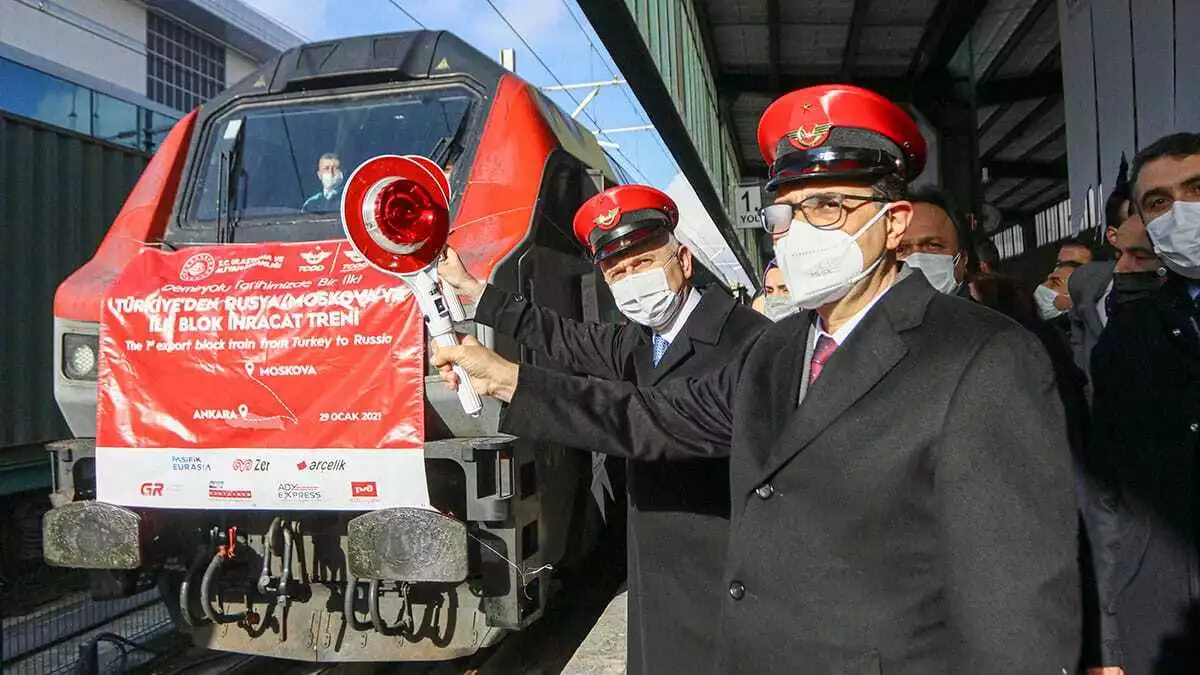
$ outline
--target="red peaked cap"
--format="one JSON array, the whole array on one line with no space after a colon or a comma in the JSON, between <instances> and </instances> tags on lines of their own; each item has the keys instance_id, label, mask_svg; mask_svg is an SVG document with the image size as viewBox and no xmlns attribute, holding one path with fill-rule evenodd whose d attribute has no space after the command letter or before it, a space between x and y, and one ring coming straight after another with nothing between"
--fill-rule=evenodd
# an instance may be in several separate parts
<instances>
[{"instance_id":1,"label":"red peaked cap","mask_svg":"<svg viewBox=\"0 0 1200 675\"><path fill-rule=\"evenodd\" d=\"M670 196L655 188L643 185L620 185L605 190L587 200L578 210L575 216L573 226L575 237L591 252L594 262L598 262L615 254L628 249L661 231L672 232L678 223L678 208Z\"/></svg>"},{"instance_id":2,"label":"red peaked cap","mask_svg":"<svg viewBox=\"0 0 1200 675\"><path fill-rule=\"evenodd\" d=\"M919 177L926 164L926 143L916 123L903 109L884 97L871 91L850 85L832 84L799 89L783 96L767 107L760 120L757 136L761 154L770 167L770 177L765 187L772 191L784 184L816 179L872 179L893 173L907 182Z\"/></svg>"}]
</instances>

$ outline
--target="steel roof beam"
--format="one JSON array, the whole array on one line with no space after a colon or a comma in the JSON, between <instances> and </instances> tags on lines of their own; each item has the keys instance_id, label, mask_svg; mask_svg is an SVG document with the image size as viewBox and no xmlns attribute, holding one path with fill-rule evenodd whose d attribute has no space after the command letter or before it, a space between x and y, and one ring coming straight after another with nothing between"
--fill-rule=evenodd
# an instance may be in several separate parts
<instances>
[{"instance_id":1,"label":"steel roof beam","mask_svg":"<svg viewBox=\"0 0 1200 675\"><path fill-rule=\"evenodd\" d=\"M992 180L1006 179L1032 179L1065 180L1069 177L1066 161L1045 162L1023 161L991 161L983 165L988 171Z\"/></svg>"},{"instance_id":2,"label":"steel roof beam","mask_svg":"<svg viewBox=\"0 0 1200 675\"><path fill-rule=\"evenodd\" d=\"M837 75L781 75L778 85L773 84L771 73L723 73L718 80L718 89L732 96L744 93L756 93L774 96L784 92L811 86L840 83L842 79ZM906 79L898 77L876 77L872 78L857 78L855 84L872 90L893 100L908 101L912 98L912 88Z\"/></svg>"},{"instance_id":3,"label":"steel roof beam","mask_svg":"<svg viewBox=\"0 0 1200 675\"><path fill-rule=\"evenodd\" d=\"M979 79L979 83L985 83L996 78L999 72L1049 10L1056 6L1055 0L1039 0L1028 12L1014 31L1007 39L996 56L989 64L983 75Z\"/></svg>"},{"instance_id":4,"label":"steel roof beam","mask_svg":"<svg viewBox=\"0 0 1200 675\"><path fill-rule=\"evenodd\" d=\"M781 0L767 0L768 58L770 73L770 82L773 94L783 93L780 87L782 70L781 61L781 22L779 18Z\"/></svg>"},{"instance_id":5,"label":"steel roof beam","mask_svg":"<svg viewBox=\"0 0 1200 675\"><path fill-rule=\"evenodd\" d=\"M940 0L932 15L908 69L907 76L909 80L916 81L921 79L928 73L935 73L946 69L949 63L971 29L977 22L989 0Z\"/></svg>"},{"instance_id":6,"label":"steel roof beam","mask_svg":"<svg viewBox=\"0 0 1200 675\"><path fill-rule=\"evenodd\" d=\"M976 98L978 106L986 106L1049 97L1061 97L1064 91L1061 71L1049 71L1023 76L1002 78L979 83L976 89Z\"/></svg>"},{"instance_id":7,"label":"steel roof beam","mask_svg":"<svg viewBox=\"0 0 1200 675\"><path fill-rule=\"evenodd\" d=\"M853 81L857 63L858 54L862 38L863 31L871 4L870 0L855 0L845 46L843 52L843 60L839 77L845 82Z\"/></svg>"},{"instance_id":8,"label":"steel roof beam","mask_svg":"<svg viewBox=\"0 0 1200 675\"><path fill-rule=\"evenodd\" d=\"M997 155L1005 151L1011 143L1024 136L1029 126L1042 119L1060 104L1060 100L1053 98L1048 98L1026 115L1007 133L998 141L987 150L981 152L980 160L982 164L986 165Z\"/></svg>"}]
</instances>

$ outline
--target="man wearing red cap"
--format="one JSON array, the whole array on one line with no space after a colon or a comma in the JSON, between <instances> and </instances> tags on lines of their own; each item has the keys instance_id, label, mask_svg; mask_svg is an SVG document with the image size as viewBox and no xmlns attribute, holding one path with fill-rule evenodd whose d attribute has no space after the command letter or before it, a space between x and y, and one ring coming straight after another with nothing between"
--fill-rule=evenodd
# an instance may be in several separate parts
<instances>
[{"instance_id":1,"label":"man wearing red cap","mask_svg":"<svg viewBox=\"0 0 1200 675\"><path fill-rule=\"evenodd\" d=\"M461 295L477 300L475 322L488 325L580 374L650 386L710 372L730 361L739 349L755 338L770 322L718 289L699 290L690 286L694 263L691 253L673 237L679 213L671 197L649 186L627 185L608 189L587 200L574 217L574 233L605 277L619 310L632 322L625 326L579 323L474 279L451 249L439 269L439 277ZM711 668L718 636L714 618L721 610L722 598L719 590L728 532L729 506L728 459L694 458L686 462L630 461L626 473L629 504L628 531L628 672L632 675L690 675Z\"/></svg>"},{"instance_id":2,"label":"man wearing red cap","mask_svg":"<svg viewBox=\"0 0 1200 675\"><path fill-rule=\"evenodd\" d=\"M897 106L873 93L841 84L795 91L767 107L758 135L778 199L762 211L792 298L804 310L769 327L739 358L716 373L654 389L580 379L506 361L476 345L435 351L434 362L453 387L446 365L461 363L479 392L509 401L504 431L641 459L730 455L732 512L718 673L1069 675L1079 661L1080 599L1076 561L1075 502L1066 431L1050 362L1034 335L990 309L937 292L917 270L903 267L896 255L913 211L903 189L923 168L925 145L913 120Z\"/></svg>"}]
</instances>

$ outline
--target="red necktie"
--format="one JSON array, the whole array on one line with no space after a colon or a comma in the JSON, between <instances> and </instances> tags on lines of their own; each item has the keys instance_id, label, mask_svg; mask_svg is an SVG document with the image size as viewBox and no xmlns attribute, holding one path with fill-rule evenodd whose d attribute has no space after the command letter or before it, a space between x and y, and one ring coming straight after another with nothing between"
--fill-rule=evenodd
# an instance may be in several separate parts
<instances>
[{"instance_id":1,"label":"red necktie","mask_svg":"<svg viewBox=\"0 0 1200 675\"><path fill-rule=\"evenodd\" d=\"M825 365L838 346L836 341L827 335L822 334L818 338L817 342L815 346L810 367L810 375L809 384L814 383L821 373Z\"/></svg>"}]
</instances>

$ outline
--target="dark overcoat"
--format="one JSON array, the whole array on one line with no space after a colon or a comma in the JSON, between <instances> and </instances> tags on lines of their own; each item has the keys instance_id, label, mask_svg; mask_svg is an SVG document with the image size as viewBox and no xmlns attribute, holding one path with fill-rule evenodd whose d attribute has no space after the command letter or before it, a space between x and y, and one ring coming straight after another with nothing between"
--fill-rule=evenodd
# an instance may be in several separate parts
<instances>
[{"instance_id":1,"label":"dark overcoat","mask_svg":"<svg viewBox=\"0 0 1200 675\"><path fill-rule=\"evenodd\" d=\"M1080 611L1075 508L1067 435L1052 368L1038 339L1014 322L986 308L934 292L922 275L910 274L888 291L832 356L800 405L797 401L813 314L805 312L772 326L733 363L704 378L679 380L654 388L590 381L522 364L515 393L501 426L504 431L642 459L731 454L732 517L716 673L800 673L807 675L1073 674L1079 653Z\"/></svg>"},{"instance_id":2,"label":"dark overcoat","mask_svg":"<svg viewBox=\"0 0 1200 675\"><path fill-rule=\"evenodd\" d=\"M1090 500L1088 517L1104 619L1104 664L1124 666L1126 675L1194 675L1200 672L1200 467L1197 457L1200 435L1200 315L1181 278L1174 277L1153 297L1124 305L1108 324L1092 354L1094 428L1088 455L1099 495Z\"/></svg>"},{"instance_id":3,"label":"dark overcoat","mask_svg":"<svg viewBox=\"0 0 1200 675\"><path fill-rule=\"evenodd\" d=\"M628 500L628 634L627 667L630 675L694 675L711 667L717 641L716 620L722 601L719 585L728 537L729 493L727 458L695 458L685 462L629 461L626 468ZM714 287L707 290L656 368L652 364L650 332L642 326L575 322L495 287L488 288L478 302L475 319L543 353L569 370L596 377L653 386L678 378L698 376L723 366L769 325L770 321Z\"/></svg>"}]
</instances>

